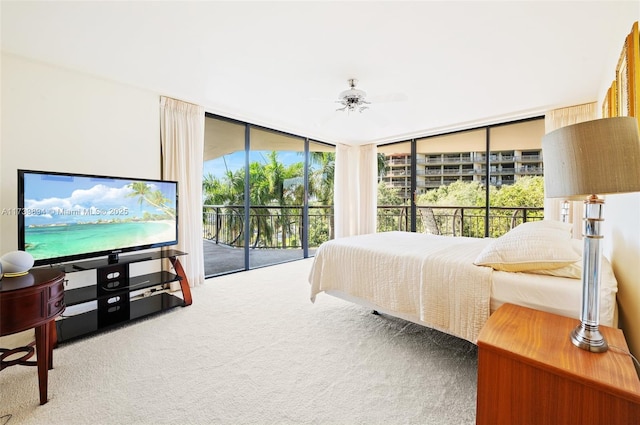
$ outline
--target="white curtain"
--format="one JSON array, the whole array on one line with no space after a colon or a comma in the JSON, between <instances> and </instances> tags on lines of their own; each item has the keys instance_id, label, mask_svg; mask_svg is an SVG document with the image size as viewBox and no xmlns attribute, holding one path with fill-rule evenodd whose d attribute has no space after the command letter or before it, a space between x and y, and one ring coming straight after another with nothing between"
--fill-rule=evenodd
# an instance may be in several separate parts
<instances>
[{"instance_id":1,"label":"white curtain","mask_svg":"<svg viewBox=\"0 0 640 425\"><path fill-rule=\"evenodd\" d=\"M179 242L176 249L189 254L179 258L191 287L204 283L204 266L202 237L203 233L202 224L202 195L204 128L205 111L203 107L196 105L165 97L161 97L160 103L162 174L163 179L178 181L179 199L178 198Z\"/></svg>"},{"instance_id":2,"label":"white curtain","mask_svg":"<svg viewBox=\"0 0 640 425\"><path fill-rule=\"evenodd\" d=\"M575 106L553 110L545 114L545 132L548 133L559 128L569 125L596 119L597 117L597 102L594 102ZM568 221L574 224L573 231L573 238L581 238L582 232L583 202L579 201L569 202L569 208ZM563 199L555 198L545 198L544 215L546 219L560 220Z\"/></svg>"},{"instance_id":3,"label":"white curtain","mask_svg":"<svg viewBox=\"0 0 640 425\"><path fill-rule=\"evenodd\" d=\"M377 149L376 145L350 146L339 144L336 148L334 194L335 234L336 238L372 233L376 232L377 184Z\"/></svg>"}]
</instances>

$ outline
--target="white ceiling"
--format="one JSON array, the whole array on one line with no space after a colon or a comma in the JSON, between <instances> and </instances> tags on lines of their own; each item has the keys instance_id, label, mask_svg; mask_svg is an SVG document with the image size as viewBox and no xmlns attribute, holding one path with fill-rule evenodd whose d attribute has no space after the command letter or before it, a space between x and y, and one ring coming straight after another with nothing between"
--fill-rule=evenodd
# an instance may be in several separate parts
<instances>
[{"instance_id":1,"label":"white ceiling","mask_svg":"<svg viewBox=\"0 0 640 425\"><path fill-rule=\"evenodd\" d=\"M640 1L531 1L372 2L368 1L210 2L137 1L33 2L1 0L1 48L7 52L77 70L202 105L207 111L331 143L377 143L542 114L548 109L598 100L602 82L615 77L612 70L632 23L640 17ZM338 93L348 88L347 79L357 78L373 103L362 115L335 112ZM406 101L381 102L392 95L403 95Z\"/></svg>"}]
</instances>

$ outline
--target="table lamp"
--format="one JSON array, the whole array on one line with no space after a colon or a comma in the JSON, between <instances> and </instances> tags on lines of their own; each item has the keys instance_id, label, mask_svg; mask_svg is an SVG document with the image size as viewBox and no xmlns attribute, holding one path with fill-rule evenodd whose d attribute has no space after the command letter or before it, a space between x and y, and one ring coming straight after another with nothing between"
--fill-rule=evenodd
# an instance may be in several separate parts
<instances>
[{"instance_id":1,"label":"table lamp","mask_svg":"<svg viewBox=\"0 0 640 425\"><path fill-rule=\"evenodd\" d=\"M28 252L22 251L12 251L0 256L0 277L16 277L26 275L34 264L34 258Z\"/></svg>"},{"instance_id":2,"label":"table lamp","mask_svg":"<svg viewBox=\"0 0 640 425\"><path fill-rule=\"evenodd\" d=\"M545 197L560 197L573 200L584 199L583 238L584 243L583 254L581 323L571 332L571 342L578 347L591 352L605 352L609 348L599 329L599 309L600 293L602 224L604 200L599 195L640 191L640 140L637 119L633 117L615 117L588 121L560 128L545 135L542 140L545 189Z\"/></svg>"}]
</instances>

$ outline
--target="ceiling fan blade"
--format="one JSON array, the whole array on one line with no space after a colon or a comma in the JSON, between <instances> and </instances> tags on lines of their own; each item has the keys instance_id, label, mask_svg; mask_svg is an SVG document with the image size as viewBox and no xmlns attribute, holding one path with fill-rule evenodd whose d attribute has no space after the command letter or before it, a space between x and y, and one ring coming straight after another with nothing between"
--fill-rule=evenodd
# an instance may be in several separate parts
<instances>
[{"instance_id":1,"label":"ceiling fan blade","mask_svg":"<svg viewBox=\"0 0 640 425\"><path fill-rule=\"evenodd\" d=\"M339 102L339 100L327 98L320 98L315 97L311 98L307 98L308 101L315 102L331 103L332 102Z\"/></svg>"},{"instance_id":2,"label":"ceiling fan blade","mask_svg":"<svg viewBox=\"0 0 640 425\"><path fill-rule=\"evenodd\" d=\"M391 94L372 96L368 97L367 101L368 99L372 103L385 103L389 102L408 101L408 96L403 93L391 93Z\"/></svg>"}]
</instances>

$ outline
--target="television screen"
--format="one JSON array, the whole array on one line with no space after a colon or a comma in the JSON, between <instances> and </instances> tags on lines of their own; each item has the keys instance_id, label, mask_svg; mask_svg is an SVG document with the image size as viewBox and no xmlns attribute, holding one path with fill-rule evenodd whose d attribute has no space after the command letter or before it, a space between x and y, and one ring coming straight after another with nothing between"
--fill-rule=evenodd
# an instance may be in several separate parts
<instances>
[{"instance_id":1,"label":"television screen","mask_svg":"<svg viewBox=\"0 0 640 425\"><path fill-rule=\"evenodd\" d=\"M178 220L177 213L178 191L177 182L171 181L87 175L53 172L18 170L18 249L31 253L37 266L106 255L115 262L118 253L178 244Z\"/></svg>"}]
</instances>

